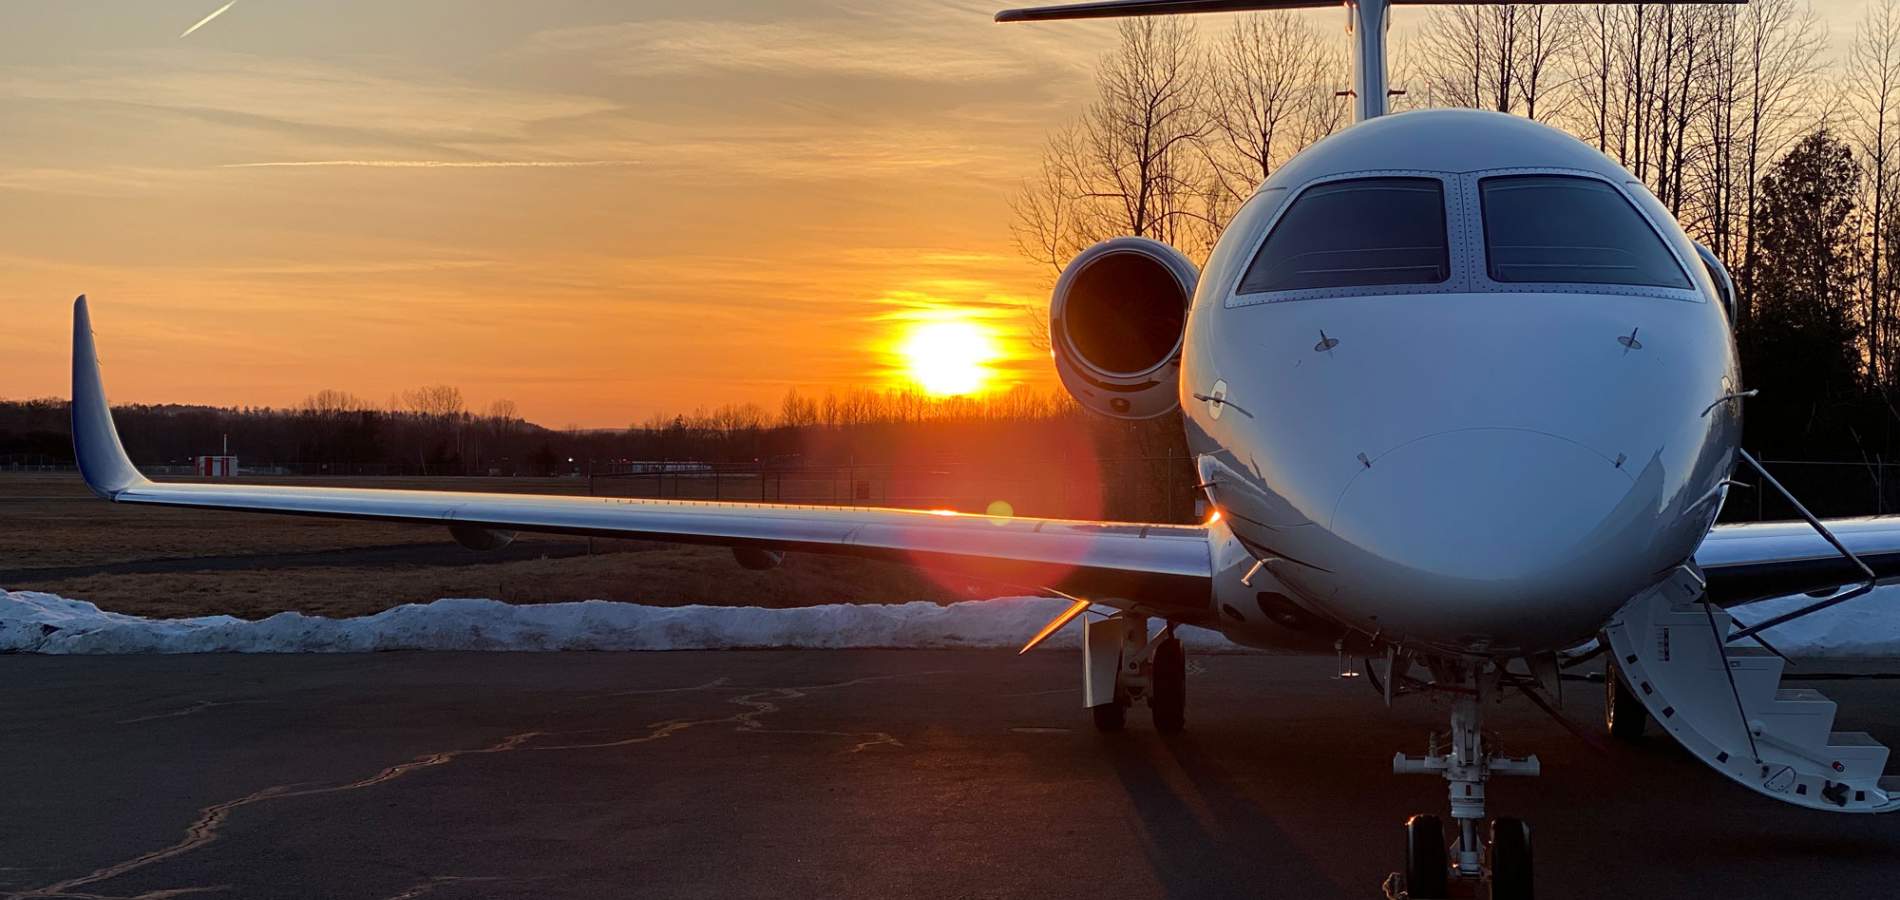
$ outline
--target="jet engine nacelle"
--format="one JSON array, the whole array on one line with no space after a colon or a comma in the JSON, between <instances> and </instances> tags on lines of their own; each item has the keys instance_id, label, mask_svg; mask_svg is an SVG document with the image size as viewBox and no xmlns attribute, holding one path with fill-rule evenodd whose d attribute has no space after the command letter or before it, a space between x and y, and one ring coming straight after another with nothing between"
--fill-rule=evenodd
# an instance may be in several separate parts
<instances>
[{"instance_id":1,"label":"jet engine nacelle","mask_svg":"<svg viewBox=\"0 0 1900 900\"><path fill-rule=\"evenodd\" d=\"M1089 247L1067 265L1055 286L1051 306L1050 342L1058 374L1069 393L1088 410L1120 419L1147 419L1167 414L1177 409L1180 357L1187 313L1199 276L1197 267L1174 247L1145 237L1119 237Z\"/></svg>"}]
</instances>

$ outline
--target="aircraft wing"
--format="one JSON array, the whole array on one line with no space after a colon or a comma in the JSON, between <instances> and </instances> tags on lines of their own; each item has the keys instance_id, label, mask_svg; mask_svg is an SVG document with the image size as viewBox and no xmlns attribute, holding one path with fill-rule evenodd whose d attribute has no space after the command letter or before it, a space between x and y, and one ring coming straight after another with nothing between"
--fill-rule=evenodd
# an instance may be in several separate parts
<instances>
[{"instance_id":1,"label":"aircraft wing","mask_svg":"<svg viewBox=\"0 0 1900 900\"><path fill-rule=\"evenodd\" d=\"M1865 575L1803 520L1723 525L1713 528L1694 557L1707 579L1710 596L1724 606L1753 600L1821 590L1864 581ZM1822 520L1829 530L1881 579L1900 577L1900 515Z\"/></svg>"},{"instance_id":2,"label":"aircraft wing","mask_svg":"<svg viewBox=\"0 0 1900 900\"><path fill-rule=\"evenodd\" d=\"M797 506L717 502L209 483L155 483L139 472L124 451L105 397L86 298L75 301L72 423L77 463L89 487L99 496L120 503L394 521L443 526L464 535L521 531L720 545L746 549L837 554L897 561L1030 591L1057 591L1104 604L1192 621L1209 608L1211 566L1208 534L1203 527L998 517L912 510Z\"/></svg>"}]
</instances>

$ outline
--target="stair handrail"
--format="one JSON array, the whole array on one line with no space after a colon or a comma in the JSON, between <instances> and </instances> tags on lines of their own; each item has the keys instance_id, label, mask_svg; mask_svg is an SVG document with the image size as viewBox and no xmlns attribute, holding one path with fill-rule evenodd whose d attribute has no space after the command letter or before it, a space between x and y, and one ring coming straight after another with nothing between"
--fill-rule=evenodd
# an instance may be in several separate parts
<instances>
[{"instance_id":1,"label":"stair handrail","mask_svg":"<svg viewBox=\"0 0 1900 900\"><path fill-rule=\"evenodd\" d=\"M1771 487L1784 498L1809 525L1844 557L1854 564L1865 576L1866 580L1853 588L1839 591L1812 604L1741 629L1728 637L1729 643L1753 637L1761 632L1869 593L1877 585L1877 574L1835 535L1753 456L1744 449L1738 448L1738 453Z\"/></svg>"}]
</instances>

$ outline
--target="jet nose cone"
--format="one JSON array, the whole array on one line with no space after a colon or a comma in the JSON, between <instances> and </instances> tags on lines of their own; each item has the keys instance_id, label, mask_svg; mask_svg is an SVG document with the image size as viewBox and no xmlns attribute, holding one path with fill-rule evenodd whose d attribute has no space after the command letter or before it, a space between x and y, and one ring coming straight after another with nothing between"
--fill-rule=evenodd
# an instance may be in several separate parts
<instances>
[{"instance_id":1,"label":"jet nose cone","mask_svg":"<svg viewBox=\"0 0 1900 900\"><path fill-rule=\"evenodd\" d=\"M1624 466L1579 443L1543 432L1504 428L1474 428L1431 435L1400 446L1371 461L1340 496L1331 531L1354 550L1343 593L1364 597L1410 598L1410 602L1381 605L1379 626L1396 634L1479 649L1585 635L1628 597L1631 565L1640 565L1644 528L1655 508L1636 499L1636 482Z\"/></svg>"}]
</instances>

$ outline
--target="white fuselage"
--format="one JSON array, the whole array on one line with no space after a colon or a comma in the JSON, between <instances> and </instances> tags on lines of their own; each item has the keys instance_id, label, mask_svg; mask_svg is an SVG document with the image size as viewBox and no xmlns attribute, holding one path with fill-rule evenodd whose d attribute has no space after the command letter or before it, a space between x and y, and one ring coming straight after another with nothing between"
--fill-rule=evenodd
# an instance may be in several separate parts
<instances>
[{"instance_id":1,"label":"white fuselage","mask_svg":"<svg viewBox=\"0 0 1900 900\"><path fill-rule=\"evenodd\" d=\"M1677 222L1632 176L1597 151L1553 129L1514 117L1470 111L1427 111L1377 118L1323 141L1280 169L1236 217L1202 272L1186 328L1179 385L1188 439L1225 525L1298 607L1368 636L1464 653L1537 652L1587 640L1627 600L1691 556L1716 519L1740 438L1739 404L1722 400L1741 388L1730 326L1713 281ZM1446 194L1454 278L1426 289L1355 289L1250 295L1236 291L1242 273L1293 197L1330 180L1386 175L1439 179ZM1546 173L1597 180L1625 194L1678 258L1691 289L1663 290L1595 285L1502 285L1487 278L1477 181L1493 174ZM1249 605L1258 577L1218 614L1221 626L1244 641L1268 602Z\"/></svg>"}]
</instances>

